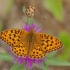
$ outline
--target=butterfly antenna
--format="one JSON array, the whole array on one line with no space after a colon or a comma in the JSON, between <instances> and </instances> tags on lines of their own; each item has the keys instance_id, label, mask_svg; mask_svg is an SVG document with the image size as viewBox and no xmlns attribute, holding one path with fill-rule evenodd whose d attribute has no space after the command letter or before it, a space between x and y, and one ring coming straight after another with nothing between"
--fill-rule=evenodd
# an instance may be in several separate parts
<instances>
[{"instance_id":1,"label":"butterfly antenna","mask_svg":"<svg viewBox=\"0 0 70 70\"><path fill-rule=\"evenodd\" d=\"M26 22L20 17L21 20L28 25L28 22ZM28 18L28 17L27 16L27 18Z\"/></svg>"},{"instance_id":2,"label":"butterfly antenna","mask_svg":"<svg viewBox=\"0 0 70 70\"><path fill-rule=\"evenodd\" d=\"M25 24L25 20L24 22L23 20L20 16L20 18Z\"/></svg>"},{"instance_id":3,"label":"butterfly antenna","mask_svg":"<svg viewBox=\"0 0 70 70\"><path fill-rule=\"evenodd\" d=\"M24 22L23 20L20 16L20 18L25 24L25 20ZM21 23L21 25L23 29L23 25Z\"/></svg>"}]
</instances>

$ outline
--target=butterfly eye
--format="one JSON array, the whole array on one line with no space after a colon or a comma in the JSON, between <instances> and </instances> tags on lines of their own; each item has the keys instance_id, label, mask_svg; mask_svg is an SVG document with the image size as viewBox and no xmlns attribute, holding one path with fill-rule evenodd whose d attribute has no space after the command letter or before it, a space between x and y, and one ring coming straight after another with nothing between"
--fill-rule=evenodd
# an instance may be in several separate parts
<instances>
[{"instance_id":1,"label":"butterfly eye","mask_svg":"<svg viewBox=\"0 0 70 70\"><path fill-rule=\"evenodd\" d=\"M31 17L33 17L35 12L35 7L33 6L29 6L26 10L25 14L26 12L26 16Z\"/></svg>"}]
</instances>

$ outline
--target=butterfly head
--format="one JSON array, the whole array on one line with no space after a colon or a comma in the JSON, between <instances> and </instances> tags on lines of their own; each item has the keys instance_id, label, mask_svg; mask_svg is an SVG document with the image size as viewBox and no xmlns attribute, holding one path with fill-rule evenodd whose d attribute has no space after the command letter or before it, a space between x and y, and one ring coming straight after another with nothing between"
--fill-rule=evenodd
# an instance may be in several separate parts
<instances>
[{"instance_id":1,"label":"butterfly head","mask_svg":"<svg viewBox=\"0 0 70 70\"><path fill-rule=\"evenodd\" d=\"M34 34L34 30L35 29L31 28L28 34L30 38L31 37L32 38L33 37L35 33Z\"/></svg>"},{"instance_id":2,"label":"butterfly head","mask_svg":"<svg viewBox=\"0 0 70 70\"><path fill-rule=\"evenodd\" d=\"M32 27L29 32L32 33L34 33L34 29Z\"/></svg>"}]
</instances>

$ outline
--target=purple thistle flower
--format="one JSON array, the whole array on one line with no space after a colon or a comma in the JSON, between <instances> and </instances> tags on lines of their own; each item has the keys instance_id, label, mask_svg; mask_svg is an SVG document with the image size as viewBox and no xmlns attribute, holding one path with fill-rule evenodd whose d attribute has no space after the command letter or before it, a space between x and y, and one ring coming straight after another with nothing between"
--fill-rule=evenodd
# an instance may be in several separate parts
<instances>
[{"instance_id":1,"label":"purple thistle flower","mask_svg":"<svg viewBox=\"0 0 70 70\"><path fill-rule=\"evenodd\" d=\"M32 59L27 56L26 58L22 57L18 57L17 55L14 55L13 59L14 57L14 63L16 63L17 62L20 66L23 62L24 64L24 68L27 69L25 68L32 69L33 67L34 62L36 64L40 67L42 65L42 61L46 62L46 59L45 58L39 59ZM29 32L31 27L32 28L33 28L35 32L43 32L41 28L40 28L34 24L29 25L25 24L24 23L23 30L25 30ZM10 49L9 48L9 50L10 50ZM12 53L13 55L13 52Z\"/></svg>"}]
</instances>

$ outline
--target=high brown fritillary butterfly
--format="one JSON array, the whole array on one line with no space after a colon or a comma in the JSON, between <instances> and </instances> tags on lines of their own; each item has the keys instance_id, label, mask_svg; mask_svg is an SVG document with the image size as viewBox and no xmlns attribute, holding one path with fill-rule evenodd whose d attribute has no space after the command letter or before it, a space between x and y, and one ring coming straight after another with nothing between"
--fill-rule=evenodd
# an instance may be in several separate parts
<instances>
[{"instance_id":1,"label":"high brown fritillary butterfly","mask_svg":"<svg viewBox=\"0 0 70 70\"><path fill-rule=\"evenodd\" d=\"M12 52L15 52L13 53L20 57L26 57L27 56L31 58L38 59L39 59L45 56L48 52L53 52L51 51L57 50L61 48L63 44L57 39L54 37L48 34L42 33L35 33L33 29L30 30L30 32L24 31L26 30L18 29L14 29L10 30L6 30L0 33L0 39L1 39L7 43L11 48Z\"/></svg>"},{"instance_id":2,"label":"high brown fritillary butterfly","mask_svg":"<svg viewBox=\"0 0 70 70\"><path fill-rule=\"evenodd\" d=\"M33 6L29 6L26 10L26 12L25 12L28 17L33 17L35 12L35 7Z\"/></svg>"}]
</instances>

